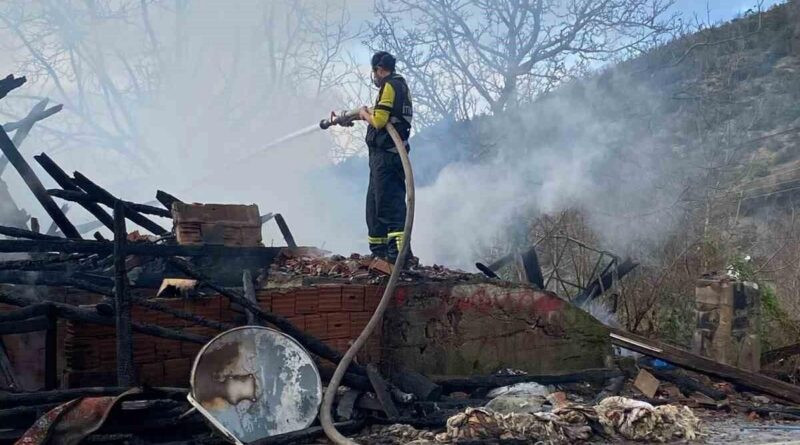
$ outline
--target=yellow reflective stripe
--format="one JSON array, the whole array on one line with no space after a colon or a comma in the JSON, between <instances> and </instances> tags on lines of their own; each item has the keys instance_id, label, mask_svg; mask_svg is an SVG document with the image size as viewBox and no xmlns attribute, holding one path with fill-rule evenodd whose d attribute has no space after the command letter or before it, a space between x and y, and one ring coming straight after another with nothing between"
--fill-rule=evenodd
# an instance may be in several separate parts
<instances>
[{"instance_id":1,"label":"yellow reflective stripe","mask_svg":"<svg viewBox=\"0 0 800 445\"><path fill-rule=\"evenodd\" d=\"M390 232L387 236L390 241L393 237L397 239L395 240L398 250L402 250L402 249L404 242L404 232Z\"/></svg>"},{"instance_id":2,"label":"yellow reflective stripe","mask_svg":"<svg viewBox=\"0 0 800 445\"><path fill-rule=\"evenodd\" d=\"M388 236L387 238L379 237L374 237L368 236L368 240L369 244L384 244L388 243Z\"/></svg>"},{"instance_id":3,"label":"yellow reflective stripe","mask_svg":"<svg viewBox=\"0 0 800 445\"><path fill-rule=\"evenodd\" d=\"M389 82L386 82L383 87L383 90L380 97L379 97L377 106L373 109L373 123L376 129L380 129L384 127L389 120L390 112L386 110L391 110L394 104L395 96L395 90Z\"/></svg>"}]
</instances>

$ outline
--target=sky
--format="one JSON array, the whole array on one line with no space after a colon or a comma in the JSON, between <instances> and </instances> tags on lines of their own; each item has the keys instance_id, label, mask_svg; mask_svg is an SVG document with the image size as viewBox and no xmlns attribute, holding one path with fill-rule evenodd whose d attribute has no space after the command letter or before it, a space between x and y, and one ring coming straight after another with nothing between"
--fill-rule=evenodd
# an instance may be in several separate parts
<instances>
[{"instance_id":1,"label":"sky","mask_svg":"<svg viewBox=\"0 0 800 445\"><path fill-rule=\"evenodd\" d=\"M683 13L685 17L692 18L696 14L703 21L713 24L731 19L753 7L757 4L757 0L677 0L675 6L677 10ZM783 0L765 0L763 7L766 9L776 4L783 3Z\"/></svg>"}]
</instances>

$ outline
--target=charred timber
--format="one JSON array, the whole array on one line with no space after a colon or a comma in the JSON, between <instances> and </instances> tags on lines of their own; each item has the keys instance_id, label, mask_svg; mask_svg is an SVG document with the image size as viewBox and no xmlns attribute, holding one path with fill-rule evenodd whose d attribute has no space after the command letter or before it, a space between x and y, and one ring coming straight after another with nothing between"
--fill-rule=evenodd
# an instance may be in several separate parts
<instances>
[{"instance_id":1,"label":"charred timber","mask_svg":"<svg viewBox=\"0 0 800 445\"><path fill-rule=\"evenodd\" d=\"M227 257L260 257L270 261L280 252L281 248L271 247L233 247L221 245L167 245L147 243L132 243L127 246L127 254L132 255L163 257L183 256L188 257L210 256ZM57 239L59 240L0 240L0 252L49 252L103 254L108 255L113 253L113 243L100 241Z\"/></svg>"},{"instance_id":2,"label":"charred timber","mask_svg":"<svg viewBox=\"0 0 800 445\"><path fill-rule=\"evenodd\" d=\"M78 191L55 189L48 189L47 192L52 196L78 203L95 203L100 202L97 196ZM127 201L122 201L128 209L139 212L144 214L148 214L167 218L171 218L171 212L160 208L144 204L140 204Z\"/></svg>"},{"instance_id":3,"label":"charred timber","mask_svg":"<svg viewBox=\"0 0 800 445\"><path fill-rule=\"evenodd\" d=\"M118 199L112 194L93 182L87 177L76 171L73 175L75 183L89 195L106 205L113 208L114 204ZM136 224L157 235L164 235L170 232L140 213L127 207L126 217Z\"/></svg>"},{"instance_id":4,"label":"charred timber","mask_svg":"<svg viewBox=\"0 0 800 445\"><path fill-rule=\"evenodd\" d=\"M57 184L65 190L72 191L82 191L69 176L48 156L44 153L33 157L47 173L55 180ZM80 202L81 206L94 216L108 229L113 231L113 219L109 213L104 210L97 204L93 202L84 203Z\"/></svg>"},{"instance_id":5,"label":"charred timber","mask_svg":"<svg viewBox=\"0 0 800 445\"><path fill-rule=\"evenodd\" d=\"M0 148L6 157L19 173L23 180L51 218L55 222L66 237L74 239L80 239L81 237L74 225L70 222L52 198L47 194L46 190L38 178L25 160L21 155L5 131L0 126Z\"/></svg>"},{"instance_id":6,"label":"charred timber","mask_svg":"<svg viewBox=\"0 0 800 445\"><path fill-rule=\"evenodd\" d=\"M728 397L724 392L703 384L699 381L689 376L685 375L675 370L664 370L652 367L647 367L648 371L652 373L656 378L674 383L683 393L688 395L697 392L701 393L717 401L723 400Z\"/></svg>"},{"instance_id":7,"label":"charred timber","mask_svg":"<svg viewBox=\"0 0 800 445\"><path fill-rule=\"evenodd\" d=\"M82 397L116 396L131 389L127 387L89 387L85 388L65 389L60 390L29 392L12 393L6 392L0 392L0 407L11 407L29 405L38 405L63 402ZM179 400L185 400L188 390L183 388L148 388L140 394L133 395L125 400L131 400L152 397L156 395L161 398Z\"/></svg>"},{"instance_id":8,"label":"charred timber","mask_svg":"<svg viewBox=\"0 0 800 445\"><path fill-rule=\"evenodd\" d=\"M684 368L724 379L742 387L749 388L780 398L800 404L800 387L756 373L732 366L717 362L656 340L650 339L615 328L610 328L612 344L652 357L660 359Z\"/></svg>"},{"instance_id":9,"label":"charred timber","mask_svg":"<svg viewBox=\"0 0 800 445\"><path fill-rule=\"evenodd\" d=\"M0 80L0 99L4 98L9 92L19 87L24 84L27 80L25 76L20 77L16 77L12 74L9 74L8 76Z\"/></svg>"},{"instance_id":10,"label":"charred timber","mask_svg":"<svg viewBox=\"0 0 800 445\"><path fill-rule=\"evenodd\" d=\"M172 204L176 202L182 203L183 201L168 193L161 190L157 190L156 196L156 200L160 202L165 208L171 212Z\"/></svg>"},{"instance_id":11,"label":"charred timber","mask_svg":"<svg viewBox=\"0 0 800 445\"><path fill-rule=\"evenodd\" d=\"M619 280L635 269L638 265L629 258L617 266L616 270L612 267L608 267L601 275L590 283L583 292L576 296L572 303L580 307L588 302L593 300L601 295L613 285L615 279Z\"/></svg>"},{"instance_id":12,"label":"charred timber","mask_svg":"<svg viewBox=\"0 0 800 445\"><path fill-rule=\"evenodd\" d=\"M89 323L110 326L114 326L115 322L114 318L98 314L98 313L66 304L54 302L48 302L44 304L52 305L58 317L78 322ZM141 333L157 337L200 344L206 344L211 338L204 336L182 332L154 325L134 322L132 325L133 330ZM0 293L0 302L16 306L20 306L24 307L29 305L39 303L36 300L18 295L11 295Z\"/></svg>"},{"instance_id":13,"label":"charred timber","mask_svg":"<svg viewBox=\"0 0 800 445\"><path fill-rule=\"evenodd\" d=\"M133 347L131 307L131 302L129 297L126 264L126 254L127 234L125 220L126 207L122 201L114 201L114 288L116 343L117 382L118 386L133 386L136 380L133 356Z\"/></svg>"},{"instance_id":14,"label":"charred timber","mask_svg":"<svg viewBox=\"0 0 800 445\"><path fill-rule=\"evenodd\" d=\"M281 214L275 214L274 218L286 242L288 247L292 248L297 247L297 245L291 232L285 220Z\"/></svg>"}]
</instances>

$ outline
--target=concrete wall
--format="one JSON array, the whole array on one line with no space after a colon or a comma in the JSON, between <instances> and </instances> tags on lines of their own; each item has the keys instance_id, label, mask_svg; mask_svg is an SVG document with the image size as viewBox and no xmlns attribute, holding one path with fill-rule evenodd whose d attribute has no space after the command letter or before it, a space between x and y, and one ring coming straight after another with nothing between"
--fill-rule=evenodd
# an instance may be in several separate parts
<instances>
[{"instance_id":1,"label":"concrete wall","mask_svg":"<svg viewBox=\"0 0 800 445\"><path fill-rule=\"evenodd\" d=\"M481 283L452 285L434 284L402 287L386 317L384 327L383 356L386 366L403 366L430 375L465 376L475 374L489 374L505 368L519 369L531 373L565 373L590 368L602 367L611 351L608 332L597 320L554 295L527 287Z\"/></svg>"}]
</instances>

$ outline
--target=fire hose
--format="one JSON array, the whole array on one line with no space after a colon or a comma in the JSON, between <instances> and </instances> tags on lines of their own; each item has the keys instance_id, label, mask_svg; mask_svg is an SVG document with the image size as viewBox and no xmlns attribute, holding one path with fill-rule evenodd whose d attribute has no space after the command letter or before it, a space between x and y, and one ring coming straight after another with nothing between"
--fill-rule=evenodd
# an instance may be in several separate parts
<instances>
[{"instance_id":1,"label":"fire hose","mask_svg":"<svg viewBox=\"0 0 800 445\"><path fill-rule=\"evenodd\" d=\"M414 216L414 183L411 165L405 145L392 123L387 123L385 127L393 141L400 157L405 176L406 188L407 209L403 234L403 243L378 306L364 329L347 351L339 363L328 385L324 395L320 412L320 423L327 437L333 442L340 445L357 445L357 443L349 439L340 433L334 425L331 413L333 402L342 379L352 360L381 321L395 289L409 249ZM320 121L320 128L326 129L333 125L352 126L354 121L359 119L358 109L342 113L338 116L332 113L330 118Z\"/></svg>"}]
</instances>

